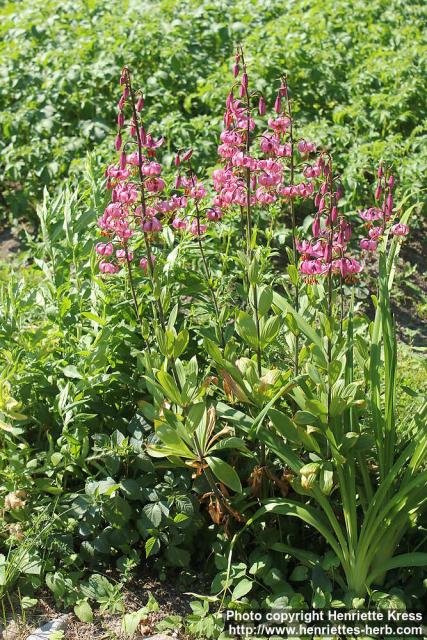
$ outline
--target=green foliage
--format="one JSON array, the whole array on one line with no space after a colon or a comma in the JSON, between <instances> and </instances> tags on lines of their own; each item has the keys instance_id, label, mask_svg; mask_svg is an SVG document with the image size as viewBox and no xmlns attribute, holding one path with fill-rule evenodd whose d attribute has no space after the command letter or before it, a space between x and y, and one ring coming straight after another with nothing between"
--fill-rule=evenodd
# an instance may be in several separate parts
<instances>
[{"instance_id":1,"label":"green foliage","mask_svg":"<svg viewBox=\"0 0 427 640\"><path fill-rule=\"evenodd\" d=\"M236 40L245 39L251 52L249 62L255 85L271 100L278 67L292 76L301 133L328 143L332 133L347 190L344 205L351 213L373 176L360 170L371 160L392 157L402 165L398 216L405 223L415 207L409 205L425 166L421 71L425 56L416 19L425 9L416 3L355 3L350 14L347 4L257 3L112 3L107 10L101 2L39 4L38 0L17 14L17 2L2 7L4 39L1 69L10 90L2 90L3 203L16 215L27 215L35 202L39 236L27 238L27 253L0 272L0 495L3 505L1 518L0 597L19 592L27 602L46 584L60 607L72 608L80 621L93 622L95 609L123 615L122 633L131 637L144 617L158 608L154 600L135 613L124 613L123 585L140 568L161 576L203 570L211 581L211 594L191 602L191 616L161 621L159 631L178 626L194 637L223 638L220 608L312 607L420 606L423 585L427 441L424 369L420 362L411 372L401 370L390 299L400 240L382 239L373 319L366 316L361 305L365 285L344 281L337 287L302 280L288 245L291 237L281 210L255 210L243 252L240 223L232 214L209 229L202 242L210 271L205 278L200 266L200 242L167 229L155 239L156 263L152 279L134 270L132 285L125 271L107 279L99 274L93 249L96 219L106 205L98 176L114 127L117 70L127 62L137 74L142 67L149 92L147 118L167 136L168 163L176 147L194 146L197 166L213 161L226 88L228 57ZM71 177L57 192L52 189L68 172ZM97 152L83 162L87 148Z\"/></svg>"},{"instance_id":2,"label":"green foliage","mask_svg":"<svg viewBox=\"0 0 427 640\"><path fill-rule=\"evenodd\" d=\"M299 313L277 283L269 245L257 247L260 269L240 302L229 307L229 340L223 349L211 329L212 308L197 282L190 284L182 277L198 255L191 246L160 273L164 283L175 283L166 311L168 322L164 330L155 326L143 339L135 322L126 275L105 280L96 274L91 245L95 208L103 201L89 162L81 193L65 190L52 200L47 194L39 211L42 239L30 242L34 262L25 272L11 273L2 286L2 487L2 495L15 494L19 502L4 512L5 547L0 572L3 594L17 587L28 598L45 582L59 604L71 607L82 621L92 621L94 607L119 613L124 609L121 588L135 569L144 565L157 572L191 569L214 548L214 566L210 566L214 612L197 604L183 625L189 633L218 638L223 625L214 610L221 603L231 606L325 606L337 601L353 607L376 584L394 584L397 568L424 566L426 557L420 548L410 553L405 541L416 537L424 502L426 439L422 429L424 410L421 393L412 393L410 403L395 408L395 342L387 292L392 283L392 262L399 248L395 240L387 261L381 260L379 305L372 323L349 303L342 334L335 319L327 319L323 285L302 285ZM293 327L284 340L276 328L262 348L261 374L257 365L257 317ZM269 475L257 480L260 442L267 450ZM301 341L298 377L289 368L296 333ZM246 552L224 538L222 526L246 540ZM129 634L143 612L124 619L124 632ZM103 567L115 566L118 583L102 576ZM150 297L148 285L136 275L140 295ZM282 524L265 529L260 522L267 516ZM142 313L148 322L151 306L141 304ZM221 232L209 241L221 245ZM404 601L416 607L416 595ZM240 276L231 271L228 283ZM416 581L411 593L421 593ZM150 359L144 350L148 338ZM327 340L332 340L330 361Z\"/></svg>"},{"instance_id":3,"label":"green foliage","mask_svg":"<svg viewBox=\"0 0 427 640\"><path fill-rule=\"evenodd\" d=\"M33 0L29 3L7 2L1 7L1 124L2 206L15 217L32 217L44 186L56 186L69 173L80 179L86 151L96 149L105 163L115 126L118 91L116 79L124 63L146 80L148 119L166 136L171 162L174 148L194 146L196 163L212 164L216 156L216 126L220 124L229 75L229 59L235 44L244 41L250 54L250 68L257 87L273 102L278 69L288 72L295 92L295 107L302 126L298 133L327 144L333 136L336 158L343 173L348 205L354 208L374 176L364 171L382 158L399 166L401 192L419 190L426 167L424 77L426 60L422 32L426 9L423 3L377 0L368 4L361 1L325 3L241 1L220 2L164 0L160 2L112 1L107 6L99 0L64 2Z\"/></svg>"}]
</instances>

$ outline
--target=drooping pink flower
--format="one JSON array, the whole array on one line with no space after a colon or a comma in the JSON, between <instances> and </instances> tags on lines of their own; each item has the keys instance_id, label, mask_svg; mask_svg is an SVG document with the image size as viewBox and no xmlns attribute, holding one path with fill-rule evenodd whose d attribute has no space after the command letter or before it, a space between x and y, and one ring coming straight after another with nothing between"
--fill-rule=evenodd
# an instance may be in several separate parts
<instances>
[{"instance_id":1,"label":"drooping pink flower","mask_svg":"<svg viewBox=\"0 0 427 640\"><path fill-rule=\"evenodd\" d=\"M380 219L384 216L382 210L376 207L372 207L363 211L359 212L359 215L364 221L369 222L375 221Z\"/></svg>"},{"instance_id":2,"label":"drooping pink flower","mask_svg":"<svg viewBox=\"0 0 427 640\"><path fill-rule=\"evenodd\" d=\"M350 279L354 276L358 274L362 269L361 265L356 259L346 257L342 257L332 262L332 269L333 273L341 274L344 279Z\"/></svg>"},{"instance_id":3,"label":"drooping pink flower","mask_svg":"<svg viewBox=\"0 0 427 640\"><path fill-rule=\"evenodd\" d=\"M363 250L371 252L376 250L378 245L376 241L371 239L370 239L365 238L360 240L360 246Z\"/></svg>"},{"instance_id":4,"label":"drooping pink flower","mask_svg":"<svg viewBox=\"0 0 427 640\"><path fill-rule=\"evenodd\" d=\"M163 190L164 190L165 186L165 183L163 179L158 177L151 177L145 181L145 187L149 193L158 193Z\"/></svg>"},{"instance_id":5,"label":"drooping pink flower","mask_svg":"<svg viewBox=\"0 0 427 640\"><path fill-rule=\"evenodd\" d=\"M144 175L149 176L157 176L161 174L162 170L162 169L161 165L157 162L149 162L147 163L142 165L141 170Z\"/></svg>"},{"instance_id":6,"label":"drooping pink flower","mask_svg":"<svg viewBox=\"0 0 427 640\"><path fill-rule=\"evenodd\" d=\"M393 225L392 224L391 230L392 234L396 236L400 236L403 237L409 234L409 229L408 225L401 223L397 223Z\"/></svg>"},{"instance_id":7,"label":"drooping pink flower","mask_svg":"<svg viewBox=\"0 0 427 640\"><path fill-rule=\"evenodd\" d=\"M193 236L197 236L201 235L205 233L207 229L207 225L205 224L200 223L196 220L194 220L191 224L190 228L190 232Z\"/></svg>"},{"instance_id":8,"label":"drooping pink flower","mask_svg":"<svg viewBox=\"0 0 427 640\"><path fill-rule=\"evenodd\" d=\"M147 233L153 233L160 232L162 229L162 223L156 217L152 217L152 218L146 220L142 225L143 231Z\"/></svg>"},{"instance_id":9,"label":"drooping pink flower","mask_svg":"<svg viewBox=\"0 0 427 640\"><path fill-rule=\"evenodd\" d=\"M172 226L176 229L178 230L181 229L186 229L187 227L187 222L184 220L176 216L172 222Z\"/></svg>"},{"instance_id":10,"label":"drooping pink flower","mask_svg":"<svg viewBox=\"0 0 427 640\"><path fill-rule=\"evenodd\" d=\"M126 262L127 260L132 261L133 259L133 252L125 249L119 249L117 250L116 251L116 257L119 263L120 262Z\"/></svg>"},{"instance_id":11,"label":"drooping pink flower","mask_svg":"<svg viewBox=\"0 0 427 640\"><path fill-rule=\"evenodd\" d=\"M106 274L113 274L118 272L119 270L119 266L115 264L105 261L101 261L99 264L99 269L101 273Z\"/></svg>"},{"instance_id":12,"label":"drooping pink flower","mask_svg":"<svg viewBox=\"0 0 427 640\"><path fill-rule=\"evenodd\" d=\"M104 256L108 256L112 255L113 251L113 245L110 241L109 243L98 243L95 248L96 254Z\"/></svg>"},{"instance_id":13,"label":"drooping pink flower","mask_svg":"<svg viewBox=\"0 0 427 640\"><path fill-rule=\"evenodd\" d=\"M139 264L140 268L144 271L147 271L148 263L149 265L147 258L143 257L140 261ZM151 254L151 262L154 266L155 261L155 257L156 258L154 254Z\"/></svg>"}]
</instances>

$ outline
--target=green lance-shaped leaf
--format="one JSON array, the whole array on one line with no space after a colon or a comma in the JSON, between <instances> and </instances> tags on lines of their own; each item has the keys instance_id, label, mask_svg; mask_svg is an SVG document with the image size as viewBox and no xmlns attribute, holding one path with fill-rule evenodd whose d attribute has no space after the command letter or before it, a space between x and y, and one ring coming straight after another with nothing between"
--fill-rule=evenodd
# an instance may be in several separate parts
<instances>
[{"instance_id":1,"label":"green lance-shaped leaf","mask_svg":"<svg viewBox=\"0 0 427 640\"><path fill-rule=\"evenodd\" d=\"M183 329L183 330L179 332L175 339L173 346L173 353L174 359L177 359L185 350L188 344L189 340L189 333L187 329Z\"/></svg>"},{"instance_id":2,"label":"green lance-shaped leaf","mask_svg":"<svg viewBox=\"0 0 427 640\"><path fill-rule=\"evenodd\" d=\"M162 388L169 399L176 404L183 407L183 400L180 392L175 381L169 373L163 370L161 370L156 374Z\"/></svg>"},{"instance_id":3,"label":"green lance-shaped leaf","mask_svg":"<svg viewBox=\"0 0 427 640\"><path fill-rule=\"evenodd\" d=\"M271 287L266 286L259 289L258 294L258 311L261 318L266 315L270 309L273 301L273 291Z\"/></svg>"},{"instance_id":4,"label":"green lance-shaped leaf","mask_svg":"<svg viewBox=\"0 0 427 640\"><path fill-rule=\"evenodd\" d=\"M296 424L284 413L276 409L270 409L268 415L277 431L285 438L291 442L300 445L304 445L308 450L320 453L320 447L314 437L307 433L304 428Z\"/></svg>"},{"instance_id":5,"label":"green lance-shaped leaf","mask_svg":"<svg viewBox=\"0 0 427 640\"><path fill-rule=\"evenodd\" d=\"M239 477L234 469L227 463L219 458L213 456L209 456L205 459L212 472L218 480L237 493L242 493L242 486Z\"/></svg>"},{"instance_id":6,"label":"green lance-shaped leaf","mask_svg":"<svg viewBox=\"0 0 427 640\"><path fill-rule=\"evenodd\" d=\"M427 553L415 552L397 555L381 564L381 566L377 568L368 576L367 583L372 584L376 578L390 570L398 568L419 567L427 567Z\"/></svg>"},{"instance_id":7,"label":"green lance-shaped leaf","mask_svg":"<svg viewBox=\"0 0 427 640\"><path fill-rule=\"evenodd\" d=\"M245 311L240 311L237 318L236 323L236 329L241 338L251 347L256 348L258 344L257 331L255 322L251 316Z\"/></svg>"},{"instance_id":8,"label":"green lance-shaped leaf","mask_svg":"<svg viewBox=\"0 0 427 640\"><path fill-rule=\"evenodd\" d=\"M207 352L212 359L220 366L222 366L224 362L223 356L217 344L210 339L205 337L204 342L204 346Z\"/></svg>"},{"instance_id":9,"label":"green lance-shaped leaf","mask_svg":"<svg viewBox=\"0 0 427 640\"><path fill-rule=\"evenodd\" d=\"M247 522L242 530L243 531L250 526L256 521L270 514L275 514L284 515L297 518L316 529L325 539L334 551L342 564L346 564L342 549L322 512L308 505L304 505L290 499L284 498L265 501L263 505Z\"/></svg>"},{"instance_id":10,"label":"green lance-shaped leaf","mask_svg":"<svg viewBox=\"0 0 427 640\"><path fill-rule=\"evenodd\" d=\"M191 406L188 412L187 418L185 423L187 431L191 434L196 430L204 418L205 418L206 406L204 402L199 402Z\"/></svg>"},{"instance_id":11,"label":"green lance-shaped leaf","mask_svg":"<svg viewBox=\"0 0 427 640\"><path fill-rule=\"evenodd\" d=\"M179 435L176 430L166 423L162 423L156 430L156 434L165 447L159 447L155 445L147 447L149 452L152 449L159 452L163 451L166 456L172 455L192 459L196 459L197 455L193 452Z\"/></svg>"},{"instance_id":12,"label":"green lance-shaped leaf","mask_svg":"<svg viewBox=\"0 0 427 640\"><path fill-rule=\"evenodd\" d=\"M262 347L264 347L268 344L272 342L276 336L280 328L280 316L271 316L269 319L262 318L260 322L260 342Z\"/></svg>"},{"instance_id":13,"label":"green lance-shaped leaf","mask_svg":"<svg viewBox=\"0 0 427 640\"><path fill-rule=\"evenodd\" d=\"M290 313L294 318L300 330L307 338L311 342L318 347L325 357L326 362L326 356L321 337L299 313L287 302L285 298L276 292L273 295L273 304L286 313Z\"/></svg>"}]
</instances>

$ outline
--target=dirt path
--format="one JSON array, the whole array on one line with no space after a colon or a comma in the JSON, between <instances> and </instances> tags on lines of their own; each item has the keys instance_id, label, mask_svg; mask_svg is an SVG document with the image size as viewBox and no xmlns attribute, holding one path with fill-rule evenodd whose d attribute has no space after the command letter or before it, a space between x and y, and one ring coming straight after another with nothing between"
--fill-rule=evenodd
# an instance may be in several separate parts
<instances>
[{"instance_id":1,"label":"dirt path","mask_svg":"<svg viewBox=\"0 0 427 640\"><path fill-rule=\"evenodd\" d=\"M0 261L10 259L13 255L17 253L20 247L20 243L18 239L10 229L6 229L0 232Z\"/></svg>"}]
</instances>

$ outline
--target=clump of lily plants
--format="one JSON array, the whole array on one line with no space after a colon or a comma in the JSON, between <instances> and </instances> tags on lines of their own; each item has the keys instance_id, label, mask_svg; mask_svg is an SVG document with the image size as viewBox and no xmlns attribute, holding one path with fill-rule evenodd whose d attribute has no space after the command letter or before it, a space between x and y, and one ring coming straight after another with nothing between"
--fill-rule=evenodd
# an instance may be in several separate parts
<instances>
[{"instance_id":1,"label":"clump of lily plants","mask_svg":"<svg viewBox=\"0 0 427 640\"><path fill-rule=\"evenodd\" d=\"M363 602L374 585L382 585L389 570L425 565L427 554L405 549L404 540L426 506L427 433L420 427L427 409L423 403L404 427L410 439L402 441L396 415L397 344L390 299L397 255L409 229L410 212L395 204L395 177L390 166L379 165L373 203L357 212L346 210L344 188L333 159L333 139L327 149L301 136L293 110L293 98L286 74L279 75L275 103L271 106L251 84L250 67L241 46L236 49L230 93L226 96L223 129L219 133L218 164L207 171L194 164L192 149L177 149L172 167L162 164L163 137L155 137L144 119L145 92L136 89L129 68L122 69L116 143L117 160L106 168L106 186L112 198L97 222L102 238L95 247L102 278L117 278L124 269L130 298L141 333L141 357L145 389L144 411L154 435L146 450L156 463L193 470L194 490L207 507L211 520L226 532L232 556L241 552L241 540L254 546L253 533L262 530L261 521L284 531L290 519L298 519L302 531L312 530L311 547L298 547L298 538L276 541L276 549L311 569L321 563L318 540L333 558L328 570L345 603ZM355 296L367 262L377 270L377 287L373 294L373 317L368 319ZM224 600L231 593L231 563L214 597ZM174 281L175 263L198 282L189 295L184 280ZM362 224L351 225L358 216Z\"/></svg>"}]
</instances>

